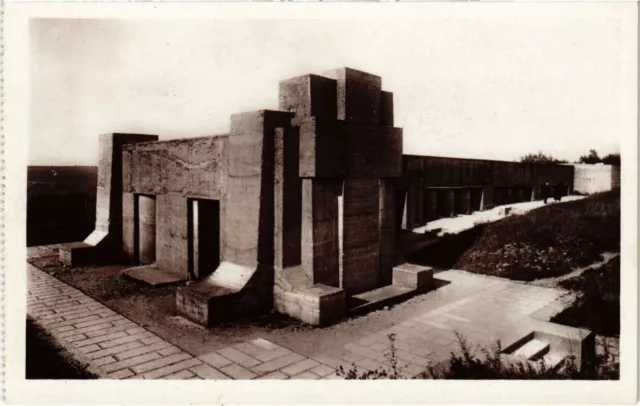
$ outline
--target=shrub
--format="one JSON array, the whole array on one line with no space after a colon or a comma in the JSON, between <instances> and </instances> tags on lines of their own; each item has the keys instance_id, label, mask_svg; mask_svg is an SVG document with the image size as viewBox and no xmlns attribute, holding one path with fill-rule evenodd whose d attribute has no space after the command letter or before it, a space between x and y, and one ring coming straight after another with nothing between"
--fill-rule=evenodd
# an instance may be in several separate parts
<instances>
[{"instance_id":1,"label":"shrub","mask_svg":"<svg viewBox=\"0 0 640 406\"><path fill-rule=\"evenodd\" d=\"M609 251L618 252L620 239L620 193L618 189L576 201L542 207L519 216L508 217L498 222L483 225L479 235L472 244L458 259L453 267L467 271L527 281L563 275L578 267L589 265L601 258L601 253Z\"/></svg>"},{"instance_id":2,"label":"shrub","mask_svg":"<svg viewBox=\"0 0 640 406\"><path fill-rule=\"evenodd\" d=\"M587 365L580 370L576 365L575 356L571 355L557 368L550 368L541 360L534 362L517 361L513 362L505 362L500 341L496 341L492 347L480 347L476 352L472 350L467 340L461 335L456 333L460 347L460 353L452 352L449 360L434 366L427 367L424 372L416 376L416 379L469 379L480 380L484 379L539 380L565 380L569 379L590 380L602 380L619 379L619 364L606 345L602 354L598 354L591 365ZM399 362L395 345L395 334L389 334L390 348L385 354L389 362L390 368L379 368L375 370L360 371L354 363L350 369L346 370L341 366L336 370L337 374L348 380L391 379L405 379L403 368L399 367Z\"/></svg>"}]
</instances>

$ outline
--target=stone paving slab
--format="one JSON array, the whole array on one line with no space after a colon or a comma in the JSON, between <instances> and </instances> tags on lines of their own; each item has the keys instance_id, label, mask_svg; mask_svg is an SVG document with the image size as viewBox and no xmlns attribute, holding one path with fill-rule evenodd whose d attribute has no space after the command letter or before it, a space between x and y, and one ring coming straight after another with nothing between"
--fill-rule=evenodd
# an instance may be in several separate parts
<instances>
[{"instance_id":1,"label":"stone paving slab","mask_svg":"<svg viewBox=\"0 0 640 406\"><path fill-rule=\"evenodd\" d=\"M29 279L28 314L48 331L80 360L87 363L92 371L101 377L119 379L340 379L335 372L340 367L349 370L354 364L360 370L389 369L390 335L395 337L394 343L403 376L409 378L416 376L430 366L435 366L460 349L459 335L463 337L473 346L493 346L497 340L507 336L519 322L533 314L550 314L548 308L558 311L560 303L568 306L567 291L545 288L503 279L453 270L438 273L436 278L452 282L429 294L436 298L443 297L461 286L473 287L473 293L447 302L383 330L372 333L323 354L300 354L261 338L233 345L196 357L184 351L66 284L28 264Z\"/></svg>"},{"instance_id":2,"label":"stone paving slab","mask_svg":"<svg viewBox=\"0 0 640 406\"><path fill-rule=\"evenodd\" d=\"M268 379L320 379L334 373L333 367L294 352L261 338L227 347L198 357L193 356L91 298L80 291L64 283L28 263L28 314L78 360L87 365L87 369L101 378L112 379Z\"/></svg>"}]
</instances>

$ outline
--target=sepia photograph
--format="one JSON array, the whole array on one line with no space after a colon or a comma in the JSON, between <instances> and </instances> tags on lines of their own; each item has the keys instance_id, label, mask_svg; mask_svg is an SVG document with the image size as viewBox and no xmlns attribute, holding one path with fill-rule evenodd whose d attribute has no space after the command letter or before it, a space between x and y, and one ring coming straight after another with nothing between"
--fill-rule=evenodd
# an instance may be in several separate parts
<instances>
[{"instance_id":1,"label":"sepia photograph","mask_svg":"<svg viewBox=\"0 0 640 406\"><path fill-rule=\"evenodd\" d=\"M505 13L463 11L362 17L355 14L250 18L212 16L205 18L30 17L24 29L25 134L23 208L23 286L24 373L24 381L180 380L229 381L239 380L410 381L416 383L499 381L508 388L512 381L606 381L620 384L626 367L636 373L636 308L635 217L622 217L637 208L635 179L637 128L637 61L637 13L630 19L621 7L588 7L574 16L570 8L505 8ZM621 295L626 280L631 296Z\"/></svg>"}]
</instances>

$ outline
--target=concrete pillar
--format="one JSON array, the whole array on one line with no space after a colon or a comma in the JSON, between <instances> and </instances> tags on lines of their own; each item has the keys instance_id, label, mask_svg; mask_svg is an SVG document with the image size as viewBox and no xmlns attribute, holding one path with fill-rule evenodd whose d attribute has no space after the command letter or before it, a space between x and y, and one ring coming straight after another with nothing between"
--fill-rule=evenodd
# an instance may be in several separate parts
<instances>
[{"instance_id":1,"label":"concrete pillar","mask_svg":"<svg viewBox=\"0 0 640 406\"><path fill-rule=\"evenodd\" d=\"M298 148L299 133L297 128L277 128L275 136L275 170L274 193L275 227L274 247L275 253L274 266L277 270L301 264L302 188L302 181L298 176L299 163Z\"/></svg>"},{"instance_id":2,"label":"concrete pillar","mask_svg":"<svg viewBox=\"0 0 640 406\"><path fill-rule=\"evenodd\" d=\"M392 280L392 269L396 264L394 263L395 253L396 219L396 189L394 181L383 178L380 182L379 205L379 234L379 264L378 285L382 286L391 284Z\"/></svg>"},{"instance_id":3,"label":"concrete pillar","mask_svg":"<svg viewBox=\"0 0 640 406\"><path fill-rule=\"evenodd\" d=\"M302 234L301 253L302 266L310 281L336 287L339 285L339 220L338 199L342 190L342 181L331 179L314 179L304 178L302 182L302 221L301 230Z\"/></svg>"},{"instance_id":4,"label":"concrete pillar","mask_svg":"<svg viewBox=\"0 0 640 406\"><path fill-rule=\"evenodd\" d=\"M379 227L380 206L379 197L380 192L379 179L346 179L344 183L343 195L344 199L343 233L342 237L343 241L342 263L340 283L349 296L376 288L378 280L380 232Z\"/></svg>"},{"instance_id":5,"label":"concrete pillar","mask_svg":"<svg viewBox=\"0 0 640 406\"><path fill-rule=\"evenodd\" d=\"M156 210L155 197L143 195L139 195L138 198L138 251L139 255L138 259L140 264L151 264L155 262L156 238Z\"/></svg>"},{"instance_id":6,"label":"concrete pillar","mask_svg":"<svg viewBox=\"0 0 640 406\"><path fill-rule=\"evenodd\" d=\"M438 218L437 205L437 190L431 189L425 189L423 193L424 199L424 213L425 219L424 217L425 222L429 222Z\"/></svg>"},{"instance_id":7,"label":"concrete pillar","mask_svg":"<svg viewBox=\"0 0 640 406\"><path fill-rule=\"evenodd\" d=\"M480 210L486 210L491 208L495 206L494 199L494 194L495 188L492 186L484 186L482 190L482 197L481 206Z\"/></svg>"},{"instance_id":8,"label":"concrete pillar","mask_svg":"<svg viewBox=\"0 0 640 406\"><path fill-rule=\"evenodd\" d=\"M226 192L222 202L224 208L223 225L225 230L222 260L251 269L271 269L274 264L274 150L275 128L288 126L293 114L266 110L232 115L228 149L228 160Z\"/></svg>"}]
</instances>

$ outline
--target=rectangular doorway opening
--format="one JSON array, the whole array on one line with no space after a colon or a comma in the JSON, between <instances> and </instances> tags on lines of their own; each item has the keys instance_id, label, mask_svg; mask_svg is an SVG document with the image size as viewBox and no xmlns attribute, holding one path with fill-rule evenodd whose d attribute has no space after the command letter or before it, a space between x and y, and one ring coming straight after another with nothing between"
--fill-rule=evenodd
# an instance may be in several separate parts
<instances>
[{"instance_id":1,"label":"rectangular doorway opening","mask_svg":"<svg viewBox=\"0 0 640 406\"><path fill-rule=\"evenodd\" d=\"M149 195L135 195L134 218L135 218L134 233L134 256L138 264L146 265L155 263L156 255L156 200L155 196Z\"/></svg>"},{"instance_id":2,"label":"rectangular doorway opening","mask_svg":"<svg viewBox=\"0 0 640 406\"><path fill-rule=\"evenodd\" d=\"M220 204L218 200L200 199L188 199L188 225L189 273L195 279L203 279L212 273L220 265Z\"/></svg>"}]
</instances>

